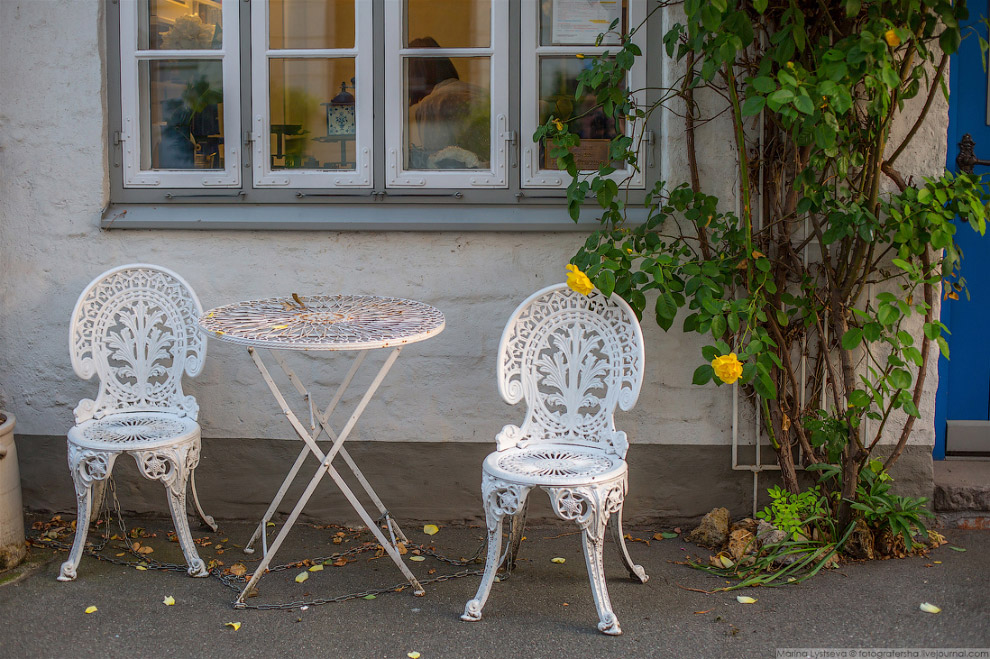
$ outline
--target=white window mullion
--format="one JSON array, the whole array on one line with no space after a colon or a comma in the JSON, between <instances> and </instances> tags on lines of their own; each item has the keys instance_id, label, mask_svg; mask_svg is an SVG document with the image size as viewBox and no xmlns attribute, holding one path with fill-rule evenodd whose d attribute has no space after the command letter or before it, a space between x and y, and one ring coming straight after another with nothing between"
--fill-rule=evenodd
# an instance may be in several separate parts
<instances>
[{"instance_id":1,"label":"white window mullion","mask_svg":"<svg viewBox=\"0 0 990 659\"><path fill-rule=\"evenodd\" d=\"M571 180L565 171L544 168L541 158L541 145L533 142L532 137L539 126L538 110L540 102L540 56L574 57L579 53L586 56L600 55L606 51L617 52L619 46L578 46L540 45L541 6L538 0L522 0L521 37L521 138L522 186L530 188L566 188ZM645 55L638 57L627 77L627 86L634 91L633 98L638 105L645 105L647 47L645 26L634 35L633 40ZM643 171L633 172L628 168L622 168L607 177L617 181L626 181L633 188L644 187ZM631 28L638 26L646 17L646 3L630 0L627 9L627 25ZM642 143L643 126L641 120L628 120L624 131L633 138L635 146ZM644 149L640 147L639 158L641 170Z\"/></svg>"},{"instance_id":2,"label":"white window mullion","mask_svg":"<svg viewBox=\"0 0 990 659\"><path fill-rule=\"evenodd\" d=\"M269 0L255 0L251 6L252 78L252 94L253 179L255 187L328 188L340 187L365 188L372 186L373 109L373 26L370 2L355 1L355 20L354 47L337 49L301 49L297 48L273 49L269 47ZM274 168L271 144L272 115L270 105L270 63L272 59L300 59L329 60L337 58L354 60L354 77L355 117L354 150L355 160L353 169L333 169L290 167Z\"/></svg>"},{"instance_id":3,"label":"white window mullion","mask_svg":"<svg viewBox=\"0 0 990 659\"><path fill-rule=\"evenodd\" d=\"M406 24L406 3L401 0L385 0L385 53L386 101L385 106L386 186L396 188L507 188L508 145L512 135L508 127L509 90L508 79L508 13L509 3L503 0L492 0L491 5L491 31L489 47L436 48L422 49L405 47L403 30ZM490 159L487 169L414 169L406 166L405 149L410 136L406 135L408 105L406 93L404 68L408 59L420 56L438 58L489 58L489 119Z\"/></svg>"},{"instance_id":4,"label":"white window mullion","mask_svg":"<svg viewBox=\"0 0 990 659\"><path fill-rule=\"evenodd\" d=\"M222 5L222 45L221 49L157 50L138 50L140 13L137 0L120 0L121 115L122 119L123 187L201 188L206 187L240 187L240 147L238 2L227 2ZM141 72L142 63L150 68L155 61L220 61L222 80L223 128L223 168L214 169L196 168L178 169L143 167L142 163L152 163L151 117L142 117L142 97L150 99L151 81L142 79ZM149 122L148 126L141 126L142 120Z\"/></svg>"}]
</instances>

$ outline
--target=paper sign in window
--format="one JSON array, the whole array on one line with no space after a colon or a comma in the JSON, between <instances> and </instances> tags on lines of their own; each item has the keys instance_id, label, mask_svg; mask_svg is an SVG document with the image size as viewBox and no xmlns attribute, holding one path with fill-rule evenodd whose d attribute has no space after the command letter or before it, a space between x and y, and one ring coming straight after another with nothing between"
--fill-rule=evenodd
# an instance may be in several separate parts
<instances>
[{"instance_id":1,"label":"paper sign in window","mask_svg":"<svg viewBox=\"0 0 990 659\"><path fill-rule=\"evenodd\" d=\"M553 0L552 41L554 45L594 45L599 34L608 32L612 22L620 18L622 8L619 0ZM601 44L618 44L618 35L608 33Z\"/></svg>"}]
</instances>

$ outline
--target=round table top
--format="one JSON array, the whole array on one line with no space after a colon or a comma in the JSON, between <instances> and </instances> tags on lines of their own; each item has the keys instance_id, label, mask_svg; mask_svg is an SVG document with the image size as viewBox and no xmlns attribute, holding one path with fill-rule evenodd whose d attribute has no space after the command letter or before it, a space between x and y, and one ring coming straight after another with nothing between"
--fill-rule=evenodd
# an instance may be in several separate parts
<instances>
[{"instance_id":1,"label":"round table top","mask_svg":"<svg viewBox=\"0 0 990 659\"><path fill-rule=\"evenodd\" d=\"M425 340L440 333L445 327L445 318L437 308L421 302L399 298L358 295L325 295L293 296L240 302L218 307L207 312L199 319L200 329L215 338L233 343L255 347L291 350L359 350L390 347Z\"/></svg>"}]
</instances>

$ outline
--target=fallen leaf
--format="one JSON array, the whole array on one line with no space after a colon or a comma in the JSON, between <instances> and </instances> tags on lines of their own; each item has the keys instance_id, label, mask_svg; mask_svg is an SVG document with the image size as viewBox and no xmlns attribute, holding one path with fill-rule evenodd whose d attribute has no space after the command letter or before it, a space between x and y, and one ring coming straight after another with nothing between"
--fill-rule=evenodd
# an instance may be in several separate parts
<instances>
[{"instance_id":1,"label":"fallen leaf","mask_svg":"<svg viewBox=\"0 0 990 659\"><path fill-rule=\"evenodd\" d=\"M224 625L233 628L234 631L238 631L241 626L241 622L228 622Z\"/></svg>"},{"instance_id":2,"label":"fallen leaf","mask_svg":"<svg viewBox=\"0 0 990 659\"><path fill-rule=\"evenodd\" d=\"M418 659L422 656L419 652L415 651L412 651L407 653L407 657L409 657L409 659Z\"/></svg>"},{"instance_id":3,"label":"fallen leaf","mask_svg":"<svg viewBox=\"0 0 990 659\"><path fill-rule=\"evenodd\" d=\"M323 564L318 564L311 566L308 571L311 572L315 572L322 571L324 568Z\"/></svg>"},{"instance_id":4,"label":"fallen leaf","mask_svg":"<svg viewBox=\"0 0 990 659\"><path fill-rule=\"evenodd\" d=\"M942 564L942 561L935 560L937 561L933 561L935 565L936 564Z\"/></svg>"},{"instance_id":5,"label":"fallen leaf","mask_svg":"<svg viewBox=\"0 0 990 659\"><path fill-rule=\"evenodd\" d=\"M99 610L96 606L90 606L85 609L85 614L89 614L93 613Z\"/></svg>"},{"instance_id":6,"label":"fallen leaf","mask_svg":"<svg viewBox=\"0 0 990 659\"><path fill-rule=\"evenodd\" d=\"M154 548L149 546L142 546L138 551L139 554L145 554L143 555L149 554L154 552Z\"/></svg>"},{"instance_id":7,"label":"fallen leaf","mask_svg":"<svg viewBox=\"0 0 990 659\"><path fill-rule=\"evenodd\" d=\"M333 566L340 567L344 566L348 563L347 562L346 558L340 558L333 562Z\"/></svg>"},{"instance_id":8,"label":"fallen leaf","mask_svg":"<svg viewBox=\"0 0 990 659\"><path fill-rule=\"evenodd\" d=\"M309 577L309 576L308 572L300 572L295 578L295 582L300 583L302 583L306 581Z\"/></svg>"},{"instance_id":9,"label":"fallen leaf","mask_svg":"<svg viewBox=\"0 0 990 659\"><path fill-rule=\"evenodd\" d=\"M706 614L711 612L713 610L711 609L707 610L702 610L692 612L695 614Z\"/></svg>"},{"instance_id":10,"label":"fallen leaf","mask_svg":"<svg viewBox=\"0 0 990 659\"><path fill-rule=\"evenodd\" d=\"M401 542L400 542L396 544L396 548L397 552L401 555L405 555L408 551L405 544Z\"/></svg>"},{"instance_id":11,"label":"fallen leaf","mask_svg":"<svg viewBox=\"0 0 990 659\"><path fill-rule=\"evenodd\" d=\"M655 533L653 537L654 540L663 540L663 534L658 532L659 533Z\"/></svg>"},{"instance_id":12,"label":"fallen leaf","mask_svg":"<svg viewBox=\"0 0 990 659\"><path fill-rule=\"evenodd\" d=\"M246 566L240 563L236 563L230 567L230 573L235 576L243 576L247 571Z\"/></svg>"},{"instance_id":13,"label":"fallen leaf","mask_svg":"<svg viewBox=\"0 0 990 659\"><path fill-rule=\"evenodd\" d=\"M569 603L565 602L561 604L563 605L561 606L569 606Z\"/></svg>"},{"instance_id":14,"label":"fallen leaf","mask_svg":"<svg viewBox=\"0 0 990 659\"><path fill-rule=\"evenodd\" d=\"M551 563L561 564L565 563L566 559L562 557L555 557L551 559Z\"/></svg>"},{"instance_id":15,"label":"fallen leaf","mask_svg":"<svg viewBox=\"0 0 990 659\"><path fill-rule=\"evenodd\" d=\"M725 556L723 555L719 555L718 558L720 562L724 568L730 568L734 566L734 562Z\"/></svg>"},{"instance_id":16,"label":"fallen leaf","mask_svg":"<svg viewBox=\"0 0 990 659\"><path fill-rule=\"evenodd\" d=\"M933 614L937 614L941 612L940 608L934 605L927 602L920 603L920 610L924 612Z\"/></svg>"},{"instance_id":17,"label":"fallen leaf","mask_svg":"<svg viewBox=\"0 0 990 659\"><path fill-rule=\"evenodd\" d=\"M115 553L116 558L117 557L121 557L125 555L125 552Z\"/></svg>"},{"instance_id":18,"label":"fallen leaf","mask_svg":"<svg viewBox=\"0 0 990 659\"><path fill-rule=\"evenodd\" d=\"M751 597L739 595L736 598L739 603L744 604L754 604L757 600Z\"/></svg>"},{"instance_id":19,"label":"fallen leaf","mask_svg":"<svg viewBox=\"0 0 990 659\"><path fill-rule=\"evenodd\" d=\"M145 566L139 565L135 567L136 570L145 571L147 571L148 568Z\"/></svg>"},{"instance_id":20,"label":"fallen leaf","mask_svg":"<svg viewBox=\"0 0 990 659\"><path fill-rule=\"evenodd\" d=\"M376 599L376 596L372 594L371 594L364 596L363 599L368 600L372 600Z\"/></svg>"},{"instance_id":21,"label":"fallen leaf","mask_svg":"<svg viewBox=\"0 0 990 659\"><path fill-rule=\"evenodd\" d=\"M949 549L959 552L964 552L968 550L964 549L966 548L949 545Z\"/></svg>"},{"instance_id":22,"label":"fallen leaf","mask_svg":"<svg viewBox=\"0 0 990 659\"><path fill-rule=\"evenodd\" d=\"M167 606L171 606L175 605L176 602L173 596L169 595L170 596L166 596L163 600L163 604Z\"/></svg>"},{"instance_id":23,"label":"fallen leaf","mask_svg":"<svg viewBox=\"0 0 990 659\"><path fill-rule=\"evenodd\" d=\"M425 557L420 555L414 555L409 558L409 560L417 562L420 562L425 561Z\"/></svg>"},{"instance_id":24,"label":"fallen leaf","mask_svg":"<svg viewBox=\"0 0 990 659\"><path fill-rule=\"evenodd\" d=\"M437 534L439 530L438 526L432 524L428 524L423 527L424 534L431 536Z\"/></svg>"},{"instance_id":25,"label":"fallen leaf","mask_svg":"<svg viewBox=\"0 0 990 659\"><path fill-rule=\"evenodd\" d=\"M660 535L665 539L672 539L677 537L680 532L680 529L675 529L675 532L662 532Z\"/></svg>"}]
</instances>

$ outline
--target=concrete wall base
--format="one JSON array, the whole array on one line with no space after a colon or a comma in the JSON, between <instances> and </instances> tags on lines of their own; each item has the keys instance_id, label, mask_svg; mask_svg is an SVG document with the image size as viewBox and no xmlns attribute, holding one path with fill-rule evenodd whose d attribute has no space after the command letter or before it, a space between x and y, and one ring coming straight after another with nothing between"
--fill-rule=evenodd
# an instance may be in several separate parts
<instances>
[{"instance_id":1,"label":"concrete wall base","mask_svg":"<svg viewBox=\"0 0 990 659\"><path fill-rule=\"evenodd\" d=\"M480 493L481 463L494 444L437 442L354 442L348 442L346 447L395 516L401 520L478 523L484 519ZM627 522L672 525L688 524L716 507L728 507L734 520L752 514L753 478L751 472L731 470L729 446L641 445L629 447L630 490L623 513ZM206 512L221 520L259 520L299 451L300 442L251 439L204 439L197 479L199 495ZM34 511L75 513L74 489L66 466L66 445L63 437L17 436L25 507ZM133 461L121 455L114 470L118 498L125 515L169 515L162 485L142 478ZM932 497L931 447L908 447L893 470L899 494ZM303 514L310 521L357 524L357 517L329 478L325 478ZM317 465L311 458L280 510L287 514ZM554 518L545 495L533 496L529 519L546 520ZM778 481L776 472L765 472L759 479L760 494Z\"/></svg>"}]
</instances>

